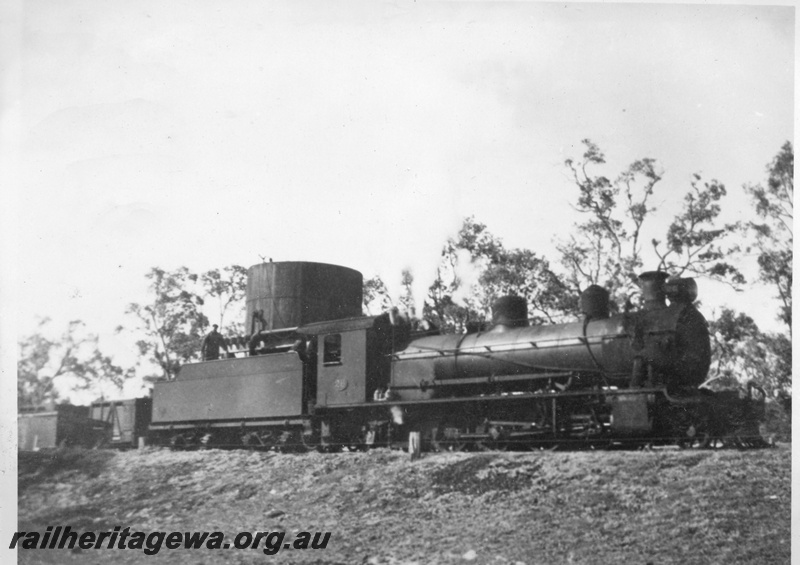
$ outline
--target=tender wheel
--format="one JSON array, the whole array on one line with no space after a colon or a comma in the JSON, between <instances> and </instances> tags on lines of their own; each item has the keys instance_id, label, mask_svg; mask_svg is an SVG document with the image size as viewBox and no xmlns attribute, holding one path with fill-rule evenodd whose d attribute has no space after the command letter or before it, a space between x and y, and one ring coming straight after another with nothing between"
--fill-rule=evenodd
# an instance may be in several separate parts
<instances>
[{"instance_id":1,"label":"tender wheel","mask_svg":"<svg viewBox=\"0 0 800 565\"><path fill-rule=\"evenodd\" d=\"M469 443L461 438L461 430L453 427L440 426L432 429L431 438L431 445L435 451L444 452L448 451L455 452L465 451L468 447Z\"/></svg>"}]
</instances>

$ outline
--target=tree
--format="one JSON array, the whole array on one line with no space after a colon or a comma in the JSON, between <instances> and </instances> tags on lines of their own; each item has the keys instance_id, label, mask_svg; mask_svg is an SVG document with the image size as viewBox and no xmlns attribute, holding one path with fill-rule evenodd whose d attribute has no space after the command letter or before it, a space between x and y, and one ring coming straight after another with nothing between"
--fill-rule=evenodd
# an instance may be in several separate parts
<instances>
[{"instance_id":1,"label":"tree","mask_svg":"<svg viewBox=\"0 0 800 565\"><path fill-rule=\"evenodd\" d=\"M181 365L187 362L200 360L202 340L209 327L209 319L206 312L210 305L205 300L210 298L216 302L213 314L219 317L219 325L228 336L244 333L243 322L235 321L224 325L226 314L242 304L246 292L247 270L240 266L234 265L207 271L199 275L184 267L169 271L156 267L145 275L150 281L151 300L148 304L130 303L125 312L135 319L135 326L128 329L143 334L144 338L137 341L140 356L146 361L159 367L160 377L148 377L170 380L175 377ZM118 332L126 329L120 326Z\"/></svg>"},{"instance_id":2,"label":"tree","mask_svg":"<svg viewBox=\"0 0 800 565\"><path fill-rule=\"evenodd\" d=\"M485 318L483 314L478 312L470 302L469 291L477 281L481 257L492 257L501 243L483 225L475 222L473 217L465 219L456 238L448 238L441 252L442 259L437 269L435 278L429 289L427 299L423 307L423 317L432 321L445 332L454 332L463 331L469 321Z\"/></svg>"},{"instance_id":3,"label":"tree","mask_svg":"<svg viewBox=\"0 0 800 565\"><path fill-rule=\"evenodd\" d=\"M201 274L199 278L205 298L211 298L216 300L219 314L219 327L223 329L223 333L230 335L245 334L243 319L244 315L244 301L246 293L247 279L247 269L238 265L232 265L219 269L213 269ZM224 323L225 315L228 309L239 305L240 321L230 322L227 327Z\"/></svg>"},{"instance_id":4,"label":"tree","mask_svg":"<svg viewBox=\"0 0 800 565\"><path fill-rule=\"evenodd\" d=\"M181 364L193 360L198 360L204 329L208 327L208 319L202 312L203 299L197 292L196 286L198 275L191 273L185 266L170 272L159 268L154 268L145 276L150 280L151 302L147 304L130 303L125 313L132 315L137 323L135 330L144 334L145 338L137 341L140 355L160 368L164 380L174 379Z\"/></svg>"},{"instance_id":5,"label":"tree","mask_svg":"<svg viewBox=\"0 0 800 565\"><path fill-rule=\"evenodd\" d=\"M724 307L719 316L710 322L709 329L712 340L712 362L708 380L717 388L722 388L742 385L749 381L753 381L763 387L769 396L781 396L789 393L791 389L791 342L785 335L762 332L752 318L743 313L739 313Z\"/></svg>"},{"instance_id":6,"label":"tree","mask_svg":"<svg viewBox=\"0 0 800 565\"><path fill-rule=\"evenodd\" d=\"M597 145L587 139L582 141L586 148L580 163L568 158L565 162L579 191L575 209L588 218L575 226L575 233L558 247L566 270L565 282L576 296L589 284L604 286L611 293L612 310L635 303L639 295L637 278L645 264L643 241L647 220L656 209L650 203L663 174L657 162L649 157L634 161L613 182L604 176L591 173L589 169L606 163L604 155ZM745 282L738 270L725 260L735 248L722 248L722 242L733 226L717 227L720 200L726 195L725 187L716 180L703 184L700 175L695 175L690 188L683 201L683 209L672 221L667 231L664 249L658 239L651 239L652 248L659 261L658 268L679 276L687 273L706 276L735 285Z\"/></svg>"},{"instance_id":7,"label":"tree","mask_svg":"<svg viewBox=\"0 0 800 565\"><path fill-rule=\"evenodd\" d=\"M133 376L133 368L126 370L114 364L111 358L103 354L99 348L99 340L96 335L86 333L83 322L76 320L69 323L66 330L58 340L52 340L46 337L42 333L50 322L47 318L40 322L39 331L19 341L18 372L18 406L37 406L58 401L60 397L55 380L64 377L72 377L78 381L73 386L73 390L88 390L97 388L107 383L121 390L125 381Z\"/></svg>"},{"instance_id":8,"label":"tree","mask_svg":"<svg viewBox=\"0 0 800 565\"><path fill-rule=\"evenodd\" d=\"M365 311L369 314L378 313L386 311L392 307L392 302L387 287L379 275L377 275L363 281L362 290L362 300Z\"/></svg>"},{"instance_id":9,"label":"tree","mask_svg":"<svg viewBox=\"0 0 800 565\"><path fill-rule=\"evenodd\" d=\"M398 301L398 305L400 310L407 313L412 318L416 318L417 314L417 310L413 290L414 276L410 269L403 269L401 272L401 279L402 293Z\"/></svg>"},{"instance_id":10,"label":"tree","mask_svg":"<svg viewBox=\"0 0 800 565\"><path fill-rule=\"evenodd\" d=\"M792 296L793 248L793 145L787 141L767 168L768 177L766 187L761 185L745 185L745 190L753 199L760 222L751 222L749 226L755 234L760 276L761 280L774 288L781 303L778 318L787 325L790 339L792 334Z\"/></svg>"},{"instance_id":11,"label":"tree","mask_svg":"<svg viewBox=\"0 0 800 565\"><path fill-rule=\"evenodd\" d=\"M722 247L721 242L726 234L740 229L737 224L729 224L722 227L715 226L721 210L720 201L727 194L724 185L715 180L701 185L702 179L699 174L695 174L691 183L691 189L684 198L682 211L674 218L667 231L664 251L660 249L661 241L652 239L653 247L660 260L658 269L667 271L676 276L687 274L709 277L730 283L735 287L745 283L742 273L726 259L739 250L736 246Z\"/></svg>"},{"instance_id":12,"label":"tree","mask_svg":"<svg viewBox=\"0 0 800 565\"><path fill-rule=\"evenodd\" d=\"M563 314L567 300L562 283L550 269L547 261L528 249L507 249L500 239L491 234L485 225L471 217L465 219L456 237L448 239L442 251L442 261L438 269L436 278L430 288L424 310L426 316L446 331L463 331L470 322L483 322L490 316L492 303L501 296L511 294L527 298L530 318L535 322L553 321Z\"/></svg>"},{"instance_id":13,"label":"tree","mask_svg":"<svg viewBox=\"0 0 800 565\"><path fill-rule=\"evenodd\" d=\"M416 318L416 307L412 288L414 280L412 272L408 269L402 269L401 274L401 285L402 291L395 304L387 287L381 277L377 275L365 280L362 287L362 300L365 311L370 315L387 311L396 307L411 318Z\"/></svg>"},{"instance_id":14,"label":"tree","mask_svg":"<svg viewBox=\"0 0 800 565\"><path fill-rule=\"evenodd\" d=\"M568 241L558 246L566 272L566 282L576 296L590 284L601 285L611 292L613 304L627 304L638 292L637 276L643 268L641 231L646 218L655 209L650 204L650 199L663 174L655 159L647 158L635 161L613 181L604 176L589 174L590 167L605 164L605 156L598 146L588 139L582 141L586 148L580 164L569 158L564 163L571 172L573 181L579 190L577 203L574 208L588 219L575 226L575 232Z\"/></svg>"}]
</instances>

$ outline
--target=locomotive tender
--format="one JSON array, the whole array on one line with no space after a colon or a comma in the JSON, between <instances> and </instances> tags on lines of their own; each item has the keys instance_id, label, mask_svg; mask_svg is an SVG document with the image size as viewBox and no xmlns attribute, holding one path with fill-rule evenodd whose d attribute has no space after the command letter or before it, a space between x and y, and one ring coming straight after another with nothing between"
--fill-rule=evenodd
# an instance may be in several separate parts
<instances>
[{"instance_id":1,"label":"locomotive tender","mask_svg":"<svg viewBox=\"0 0 800 565\"><path fill-rule=\"evenodd\" d=\"M703 387L711 361L707 322L693 304L698 291L693 279L670 279L661 271L641 274L643 309L610 316L607 290L592 285L581 296L583 319L575 323L529 326L525 299L511 296L495 301L491 326L484 331L442 336L434 329L421 329L392 311L375 317L361 315L362 274L344 267L308 262L268 262L249 268L246 309L251 335L227 340L232 350L227 358L184 365L175 380L154 383L150 435L157 443L179 446L246 446L264 448L393 446L403 444L411 431L421 432L424 444L435 449L544 447L674 443L704 445L722 438L739 446L764 445L757 428L764 415L764 391L750 385L745 392L712 392Z\"/></svg>"}]
</instances>

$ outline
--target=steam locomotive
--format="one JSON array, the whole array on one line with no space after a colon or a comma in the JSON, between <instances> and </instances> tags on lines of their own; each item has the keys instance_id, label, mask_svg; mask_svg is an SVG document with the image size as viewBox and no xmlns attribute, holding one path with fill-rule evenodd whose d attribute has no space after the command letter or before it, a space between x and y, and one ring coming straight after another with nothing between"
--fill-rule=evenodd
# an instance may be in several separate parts
<instances>
[{"instance_id":1,"label":"steam locomotive","mask_svg":"<svg viewBox=\"0 0 800 565\"><path fill-rule=\"evenodd\" d=\"M693 304L698 292L694 279L669 279L665 272L648 272L639 276L644 306L639 310L610 316L608 292L592 285L580 296L582 319L573 323L530 326L525 299L508 295L494 302L491 326L470 333L444 335L428 324L415 324L394 312L362 316L362 275L351 269L329 264L301 262L268 262L249 268L246 296L250 335L227 339L228 352L225 358L184 365L174 380L154 383L149 441L176 447L211 446L274 449L354 449L405 444L410 432L419 432L424 446L439 450L606 446L653 444L707 445L722 442L748 448L765 445L758 428L764 417L765 394L754 384L741 391L712 392L703 386L711 363L707 322Z\"/></svg>"}]
</instances>

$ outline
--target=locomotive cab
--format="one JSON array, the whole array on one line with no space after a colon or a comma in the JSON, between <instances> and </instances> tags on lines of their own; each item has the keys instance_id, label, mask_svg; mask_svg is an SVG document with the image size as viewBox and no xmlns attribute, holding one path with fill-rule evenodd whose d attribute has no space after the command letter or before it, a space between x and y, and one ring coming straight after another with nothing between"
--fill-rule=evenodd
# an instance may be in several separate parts
<instances>
[{"instance_id":1,"label":"locomotive cab","mask_svg":"<svg viewBox=\"0 0 800 565\"><path fill-rule=\"evenodd\" d=\"M298 332L310 339L315 339L319 349L316 359L317 388L316 403L320 407L364 403L372 400L374 391L388 386L390 369L388 354L391 350L393 327L387 315L372 317L353 318L331 322L323 322L312 324L299 328Z\"/></svg>"}]
</instances>

